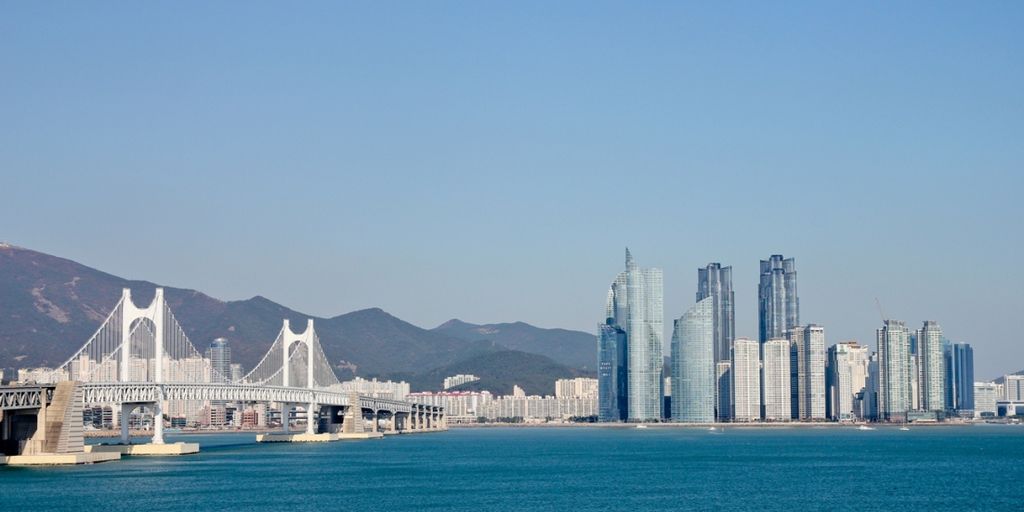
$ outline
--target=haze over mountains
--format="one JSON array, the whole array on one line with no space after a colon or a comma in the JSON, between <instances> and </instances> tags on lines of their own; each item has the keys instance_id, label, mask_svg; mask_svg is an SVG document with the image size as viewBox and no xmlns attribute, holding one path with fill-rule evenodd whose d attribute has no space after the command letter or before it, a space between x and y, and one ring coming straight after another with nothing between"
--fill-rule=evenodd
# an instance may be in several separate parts
<instances>
[{"instance_id":1,"label":"haze over mountains","mask_svg":"<svg viewBox=\"0 0 1024 512\"><path fill-rule=\"evenodd\" d=\"M483 379L476 385L497 393L509 393L513 384L519 384L527 393L552 394L554 379L593 374L595 348L593 335L576 331L538 328L521 322L480 326L453 320L431 330L418 327L376 308L355 311L330 318L311 317L260 296L238 301L221 301L194 290L164 286L166 300L196 348L203 352L215 337L226 337L230 343L233 360L248 369L256 365L281 329L282 319L288 318L294 327L304 326L307 318L313 318L324 351L342 380L356 375L367 378L401 378L409 381L414 389L439 389L443 378L454 373L475 373ZM136 304L148 304L158 284L118 277L66 259L0 243L0 367L59 366L88 340L120 298L122 287L130 288Z\"/></svg>"}]
</instances>

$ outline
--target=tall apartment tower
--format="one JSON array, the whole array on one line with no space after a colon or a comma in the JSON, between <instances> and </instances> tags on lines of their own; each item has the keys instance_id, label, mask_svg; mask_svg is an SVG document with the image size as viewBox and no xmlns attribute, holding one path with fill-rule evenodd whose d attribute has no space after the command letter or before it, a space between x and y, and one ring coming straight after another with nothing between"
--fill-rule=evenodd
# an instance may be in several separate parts
<instances>
[{"instance_id":1,"label":"tall apartment tower","mask_svg":"<svg viewBox=\"0 0 1024 512\"><path fill-rule=\"evenodd\" d=\"M759 344L756 340L737 338L733 344L731 369L733 400L733 409L732 420L739 422L749 422L759 420L761 415L760 384L760 367Z\"/></svg>"},{"instance_id":2,"label":"tall apartment tower","mask_svg":"<svg viewBox=\"0 0 1024 512\"><path fill-rule=\"evenodd\" d=\"M825 342L824 327L812 324L794 328L789 330L790 351L791 411L793 419L808 420L822 420L826 418L825 381Z\"/></svg>"},{"instance_id":3,"label":"tall apartment tower","mask_svg":"<svg viewBox=\"0 0 1024 512\"><path fill-rule=\"evenodd\" d=\"M763 393L763 418L767 421L787 421L791 419L790 366L791 357L789 340L782 338L768 340L762 345L763 357L762 371Z\"/></svg>"},{"instance_id":4,"label":"tall apartment tower","mask_svg":"<svg viewBox=\"0 0 1024 512\"><path fill-rule=\"evenodd\" d=\"M920 391L920 408L925 411L945 411L945 379L942 329L936 321L925 321L922 327L917 333L917 362L920 367L919 387Z\"/></svg>"},{"instance_id":5,"label":"tall apartment tower","mask_svg":"<svg viewBox=\"0 0 1024 512\"><path fill-rule=\"evenodd\" d=\"M975 410L973 350L969 343L954 343L948 345L945 352L946 391L946 408L952 415L971 417Z\"/></svg>"},{"instance_id":6,"label":"tall apartment tower","mask_svg":"<svg viewBox=\"0 0 1024 512\"><path fill-rule=\"evenodd\" d=\"M709 423L714 421L716 389L714 350L714 302L711 296L698 302L674 322L674 330L671 342L671 417L673 421L696 423Z\"/></svg>"},{"instance_id":7,"label":"tall apartment tower","mask_svg":"<svg viewBox=\"0 0 1024 512\"><path fill-rule=\"evenodd\" d=\"M716 421L723 422L732 420L732 392L731 381L732 377L731 370L731 361L717 362L715 366L716 376L716 389L717 393L716 402Z\"/></svg>"},{"instance_id":8,"label":"tall apartment tower","mask_svg":"<svg viewBox=\"0 0 1024 512\"><path fill-rule=\"evenodd\" d=\"M911 393L911 377L912 367L908 329L903 321L885 320L882 328L876 330L876 336L878 352L878 419L885 421L904 421L912 404Z\"/></svg>"},{"instance_id":9,"label":"tall apartment tower","mask_svg":"<svg viewBox=\"0 0 1024 512\"><path fill-rule=\"evenodd\" d=\"M709 263L706 267L698 269L698 288L695 299L699 302L709 297L713 299L714 362L731 361L731 344L735 337L735 301L732 283L732 266L722 267L720 263Z\"/></svg>"},{"instance_id":10,"label":"tall apartment tower","mask_svg":"<svg viewBox=\"0 0 1024 512\"><path fill-rule=\"evenodd\" d=\"M625 258L626 270L618 275L609 289L606 306L605 324L621 330L625 335L625 361L616 361L626 369L626 395L625 414L627 421L657 421L662 418L663 318L663 274L660 268L639 268L627 248ZM599 342L607 333L603 327L599 329ZM599 357L610 355L608 351L599 350ZM611 366L608 361L599 360L598 365ZM598 390L609 388L607 384ZM606 398L600 394L599 401ZM621 412L623 404L618 404Z\"/></svg>"},{"instance_id":11,"label":"tall apartment tower","mask_svg":"<svg viewBox=\"0 0 1024 512\"><path fill-rule=\"evenodd\" d=\"M799 301L797 293L797 276L794 258L784 259L782 255L772 255L769 260L760 260L760 281L758 290L759 308L759 340L762 344L769 339L786 337L789 330L799 325Z\"/></svg>"},{"instance_id":12,"label":"tall apartment tower","mask_svg":"<svg viewBox=\"0 0 1024 512\"><path fill-rule=\"evenodd\" d=\"M853 341L839 343L828 348L826 362L826 417L835 421L851 421L862 412L853 406L856 396L864 391L867 385L869 356L867 348Z\"/></svg>"}]
</instances>

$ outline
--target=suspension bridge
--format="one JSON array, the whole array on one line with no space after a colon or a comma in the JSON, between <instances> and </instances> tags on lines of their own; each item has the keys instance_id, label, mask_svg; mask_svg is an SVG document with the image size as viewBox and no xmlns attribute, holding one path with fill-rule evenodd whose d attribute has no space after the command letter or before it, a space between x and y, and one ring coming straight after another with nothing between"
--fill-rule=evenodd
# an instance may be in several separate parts
<instances>
[{"instance_id":1,"label":"suspension bridge","mask_svg":"<svg viewBox=\"0 0 1024 512\"><path fill-rule=\"evenodd\" d=\"M322 348L311 318L302 332L294 332L287 318L267 353L250 372L234 379L219 370L194 347L164 298L163 289L157 288L150 304L141 308L133 302L130 289L124 288L121 298L91 338L53 373L56 385L0 388L0 433L5 454L48 454L81 449L82 407L103 406L119 409L120 444L131 445L130 414L141 406L153 411L152 444L156 449L150 453L163 453L158 446L165 444L163 419L168 412L178 413L190 404L220 402L277 404L280 408L282 433L259 436L261 441L325 441L348 437L376 437L385 434L443 430L448 427L441 407L362 395L344 390ZM305 432L291 432L292 411L306 409Z\"/></svg>"}]
</instances>

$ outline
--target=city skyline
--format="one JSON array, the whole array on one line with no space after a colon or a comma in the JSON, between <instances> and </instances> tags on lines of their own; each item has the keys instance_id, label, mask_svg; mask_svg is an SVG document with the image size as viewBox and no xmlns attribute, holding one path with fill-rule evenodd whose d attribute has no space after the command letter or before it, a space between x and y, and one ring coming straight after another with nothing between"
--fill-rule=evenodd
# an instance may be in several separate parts
<instances>
[{"instance_id":1,"label":"city skyline","mask_svg":"<svg viewBox=\"0 0 1024 512\"><path fill-rule=\"evenodd\" d=\"M593 242L613 238L664 270L666 311L681 312L693 300L694 270L714 261L732 267L737 336L757 337L758 259L781 253L798 259L802 321L827 325L832 339L872 342L878 298L892 318L941 320L946 337L975 344L979 376L1007 372L1002 360L1024 361L1024 348L1006 322L974 322L974 318L1009 318L1024 306L1024 278L1014 259L1024 245L1015 219L1023 218L1022 135L1020 6L922 8L916 5L887 6L885 17L869 6L659 5L594 8L567 4L434 9L424 6L316 5L298 12L281 7L13 5L0 23L0 64L16 79L2 82L0 177L7 193L0 207L0 239L132 278L203 291L226 301L260 295L321 317L377 306L427 328L456 317L477 323L515 321L591 332L606 275L620 260ZM616 199L632 206L608 214Z\"/></svg>"}]
</instances>

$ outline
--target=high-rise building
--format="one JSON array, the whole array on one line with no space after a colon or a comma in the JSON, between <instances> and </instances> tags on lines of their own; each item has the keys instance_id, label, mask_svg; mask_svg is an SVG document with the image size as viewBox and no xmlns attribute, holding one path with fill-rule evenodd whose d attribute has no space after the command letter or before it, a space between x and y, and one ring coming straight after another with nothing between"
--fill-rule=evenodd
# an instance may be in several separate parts
<instances>
[{"instance_id":1,"label":"high-rise building","mask_svg":"<svg viewBox=\"0 0 1024 512\"><path fill-rule=\"evenodd\" d=\"M763 343L769 339L786 337L789 330L799 325L799 301L797 293L797 276L794 258L784 259L782 255L772 255L769 260L760 260L760 282L758 290L759 304L759 341Z\"/></svg>"},{"instance_id":2,"label":"high-rise building","mask_svg":"<svg viewBox=\"0 0 1024 512\"><path fill-rule=\"evenodd\" d=\"M790 387L791 383L790 366L791 357L789 340L782 338L767 340L762 346L763 355L762 374L764 405L764 411L763 418L767 421L788 421L791 417L791 398Z\"/></svg>"},{"instance_id":3,"label":"high-rise building","mask_svg":"<svg viewBox=\"0 0 1024 512\"><path fill-rule=\"evenodd\" d=\"M722 361L715 364L716 374L716 389L717 393L716 406L716 421L722 422L731 420L732 416L731 367L731 361Z\"/></svg>"},{"instance_id":4,"label":"high-rise building","mask_svg":"<svg viewBox=\"0 0 1024 512\"><path fill-rule=\"evenodd\" d=\"M911 362L908 330L903 321L885 320L883 327L876 331L879 361L878 366L878 419L885 421L904 421L912 404L911 395Z\"/></svg>"},{"instance_id":5,"label":"high-rise building","mask_svg":"<svg viewBox=\"0 0 1024 512\"><path fill-rule=\"evenodd\" d=\"M673 421L696 423L709 423L715 420L715 399L716 389L714 351L714 321L713 298L709 296L699 301L674 322L674 328L671 344L671 398L671 417Z\"/></svg>"},{"instance_id":6,"label":"high-rise building","mask_svg":"<svg viewBox=\"0 0 1024 512\"><path fill-rule=\"evenodd\" d=\"M591 378L578 377L571 379L559 379L555 381L555 398L594 398L597 394L598 380Z\"/></svg>"},{"instance_id":7,"label":"high-rise building","mask_svg":"<svg viewBox=\"0 0 1024 512\"><path fill-rule=\"evenodd\" d=\"M231 365L231 353L228 341L224 338L217 338L212 341L210 346L206 352L206 358L209 359L213 372L211 379L214 382L226 382L230 381L232 376Z\"/></svg>"},{"instance_id":8,"label":"high-rise building","mask_svg":"<svg viewBox=\"0 0 1024 512\"><path fill-rule=\"evenodd\" d=\"M823 327L814 324L789 329L791 376L791 414L794 419L807 420L825 420L825 339Z\"/></svg>"},{"instance_id":9,"label":"high-rise building","mask_svg":"<svg viewBox=\"0 0 1024 512\"><path fill-rule=\"evenodd\" d=\"M925 321L922 328L917 333L917 362L920 368L918 384L920 396L920 409L926 411L945 411L945 379L942 329L936 321Z\"/></svg>"},{"instance_id":10,"label":"high-rise building","mask_svg":"<svg viewBox=\"0 0 1024 512\"><path fill-rule=\"evenodd\" d=\"M761 417L759 344L756 340L738 338L733 342L731 373L732 377L733 405L732 420L740 422L756 421Z\"/></svg>"},{"instance_id":11,"label":"high-rise building","mask_svg":"<svg viewBox=\"0 0 1024 512\"><path fill-rule=\"evenodd\" d=\"M706 267L698 269L698 287L696 298L698 302L709 297L713 299L714 361L718 362L731 360L731 344L735 337L735 308L731 266L722 267L720 263L709 263Z\"/></svg>"},{"instance_id":12,"label":"high-rise building","mask_svg":"<svg viewBox=\"0 0 1024 512\"><path fill-rule=\"evenodd\" d=\"M973 417L975 411L973 349L969 343L951 343L946 345L944 370L946 375L945 382L945 403L946 409L951 415Z\"/></svg>"},{"instance_id":13,"label":"high-rise building","mask_svg":"<svg viewBox=\"0 0 1024 512\"><path fill-rule=\"evenodd\" d=\"M606 306L606 325L624 332L624 354L617 354L615 364L625 366L626 405L624 414L629 421L656 421L662 419L663 323L663 275L660 268L639 268L627 248L626 253L626 270L618 275L609 289ZM610 340L608 330L603 327L599 331L599 354L602 358L608 355L606 342ZM618 410L623 413L623 406L619 403ZM598 386L603 390L609 386ZM599 361L599 368L605 360Z\"/></svg>"},{"instance_id":14,"label":"high-rise building","mask_svg":"<svg viewBox=\"0 0 1024 512\"><path fill-rule=\"evenodd\" d=\"M598 380L599 410L598 415L600 421L625 421L627 417L628 398L627 393L627 365L628 355L626 351L626 335L625 331L613 324L614 319L609 318L607 323L598 325L599 360L598 365Z\"/></svg>"},{"instance_id":15,"label":"high-rise building","mask_svg":"<svg viewBox=\"0 0 1024 512\"><path fill-rule=\"evenodd\" d=\"M1024 375L1013 374L1011 375L1006 375L1002 378L1003 392L1002 400L1018 402L1020 401L1024 401Z\"/></svg>"},{"instance_id":16,"label":"high-rise building","mask_svg":"<svg viewBox=\"0 0 1024 512\"><path fill-rule=\"evenodd\" d=\"M869 358L868 349L854 341L839 343L828 348L826 363L826 417L836 421L849 421L862 414L855 405L857 396L864 392L867 383Z\"/></svg>"}]
</instances>

